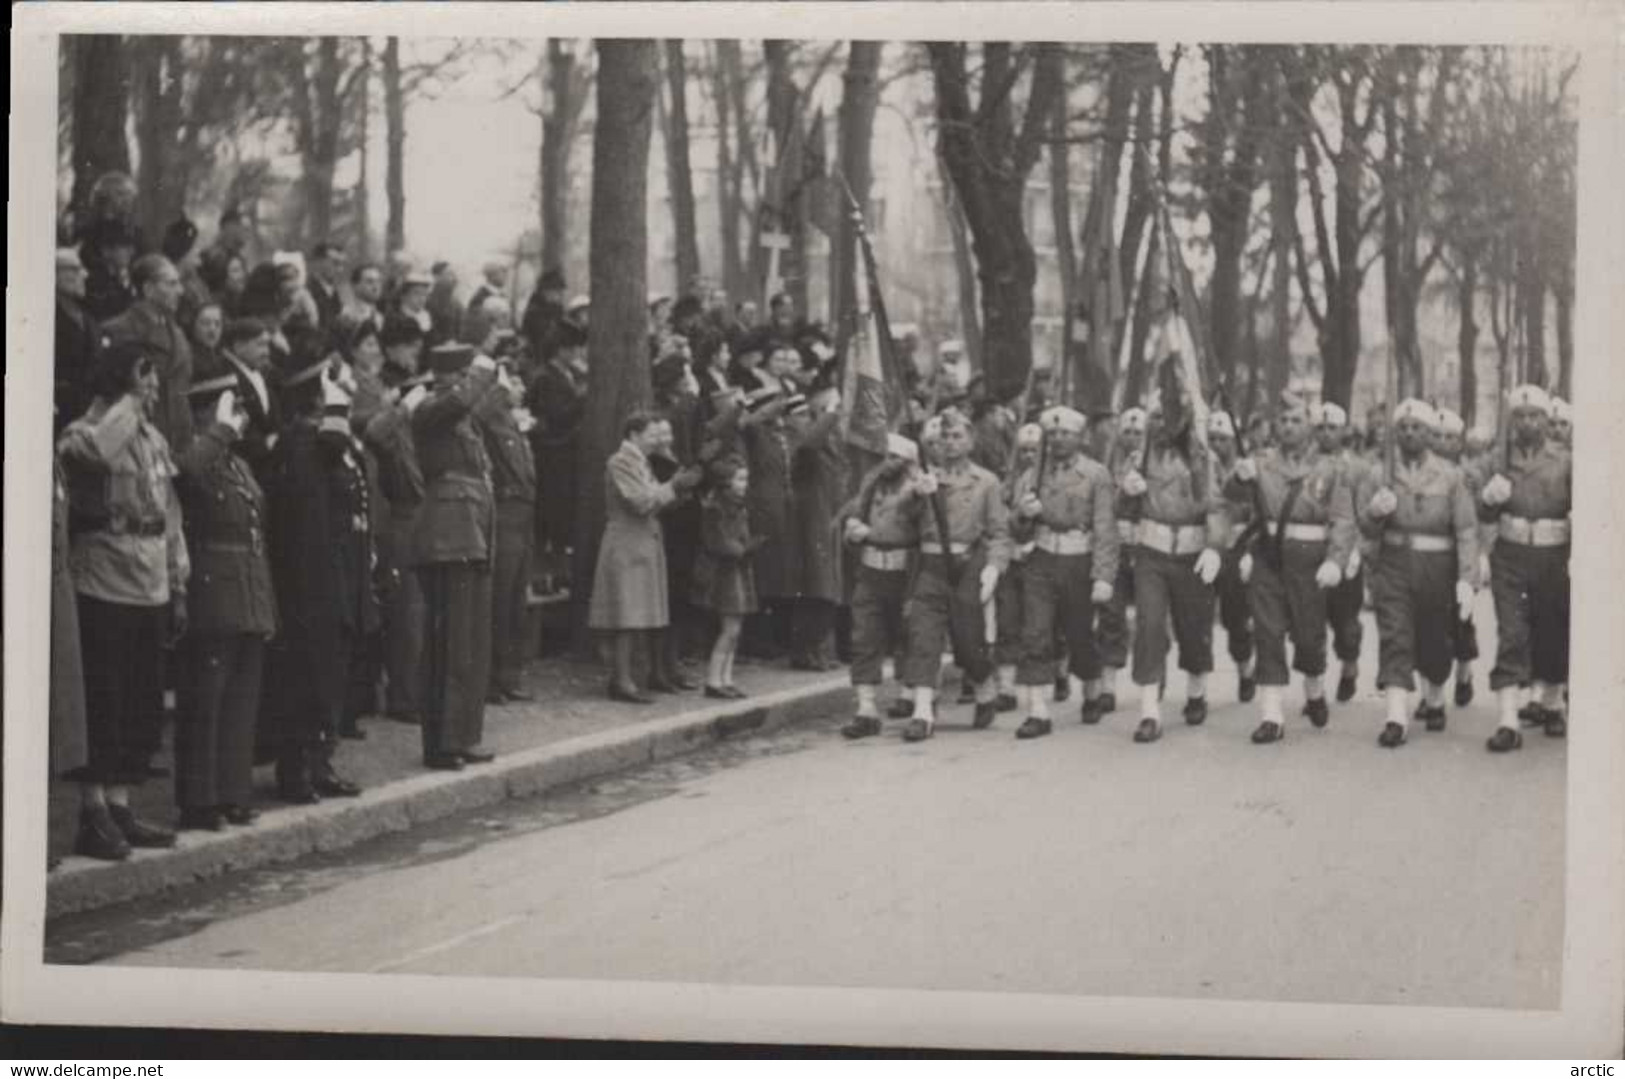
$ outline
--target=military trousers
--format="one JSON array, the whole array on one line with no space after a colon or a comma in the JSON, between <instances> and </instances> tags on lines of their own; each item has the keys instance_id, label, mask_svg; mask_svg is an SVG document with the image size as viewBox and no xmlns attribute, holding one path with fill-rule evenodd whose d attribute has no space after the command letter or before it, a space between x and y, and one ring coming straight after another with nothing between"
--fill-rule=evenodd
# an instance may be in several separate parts
<instances>
[{"instance_id":1,"label":"military trousers","mask_svg":"<svg viewBox=\"0 0 1625 1079\"><path fill-rule=\"evenodd\" d=\"M1361 617L1365 594L1364 569L1363 564L1361 570L1327 591L1326 600L1327 616L1331 629L1333 653L1339 661L1355 663L1359 658L1363 641L1363 629Z\"/></svg>"},{"instance_id":2,"label":"military trousers","mask_svg":"<svg viewBox=\"0 0 1625 1079\"><path fill-rule=\"evenodd\" d=\"M944 646L951 644L955 663L973 682L981 682L993 672L990 651L985 641L983 610L979 602L981 569L985 564L985 553L979 550L958 558L962 571L957 585L950 582L947 556L939 554L922 555L910 595L906 652L902 681L911 688L937 686Z\"/></svg>"},{"instance_id":3,"label":"military trousers","mask_svg":"<svg viewBox=\"0 0 1625 1079\"><path fill-rule=\"evenodd\" d=\"M259 713L265 641L259 635L242 633L192 634L183 647L185 667L179 698L175 743L176 804L183 809L203 809L228 805L247 805L251 795L255 732Z\"/></svg>"},{"instance_id":4,"label":"military trousers","mask_svg":"<svg viewBox=\"0 0 1625 1079\"><path fill-rule=\"evenodd\" d=\"M993 658L996 665L1018 665L1022 660L1025 561L1012 561L1000 579L995 595L996 613L996 635Z\"/></svg>"},{"instance_id":5,"label":"military trousers","mask_svg":"<svg viewBox=\"0 0 1625 1079\"><path fill-rule=\"evenodd\" d=\"M384 644L387 687L386 710L392 715L403 717L420 717L423 709L424 655L424 602L419 576L405 563L417 521L417 507L395 509L391 524L389 544L392 586L384 612Z\"/></svg>"},{"instance_id":6,"label":"military trousers","mask_svg":"<svg viewBox=\"0 0 1625 1079\"><path fill-rule=\"evenodd\" d=\"M1118 572L1114 585L1113 597L1109 602L1096 608L1097 616L1094 634L1100 665L1120 670L1127 664L1130 640L1128 606L1133 597L1134 585L1133 565L1139 551L1126 546L1120 547Z\"/></svg>"},{"instance_id":7,"label":"military trousers","mask_svg":"<svg viewBox=\"0 0 1625 1079\"><path fill-rule=\"evenodd\" d=\"M1568 681L1570 584L1568 568L1569 546L1535 547L1498 539L1491 553L1491 586L1497 621L1497 655L1490 677L1491 689L1527 684L1533 679L1557 685Z\"/></svg>"},{"instance_id":8,"label":"military trousers","mask_svg":"<svg viewBox=\"0 0 1625 1079\"><path fill-rule=\"evenodd\" d=\"M107 602L80 594L77 599L85 689L85 708L88 763L68 774L70 779L112 785L139 785L147 776L147 763L161 745L165 654L161 646L167 617L165 605L143 606Z\"/></svg>"},{"instance_id":9,"label":"military trousers","mask_svg":"<svg viewBox=\"0 0 1625 1079\"><path fill-rule=\"evenodd\" d=\"M424 756L459 753L477 746L483 737L483 717L490 674L492 571L487 562L433 563L417 567L425 599L425 705L421 731Z\"/></svg>"},{"instance_id":10,"label":"military trousers","mask_svg":"<svg viewBox=\"0 0 1625 1079\"><path fill-rule=\"evenodd\" d=\"M1314 574L1325 558L1326 543L1286 541L1282 544L1281 564L1277 568L1261 553L1255 552L1248 586L1257 654L1256 679L1261 686L1283 686L1290 682L1286 648L1289 638L1292 645L1292 670L1315 677L1326 672L1327 617L1325 592L1315 584Z\"/></svg>"},{"instance_id":11,"label":"military trousers","mask_svg":"<svg viewBox=\"0 0 1625 1079\"><path fill-rule=\"evenodd\" d=\"M1254 651L1253 627L1247 585L1241 580L1239 569L1240 553L1226 551L1215 586L1219 621L1226 633L1228 654L1238 667L1244 666L1252 659Z\"/></svg>"},{"instance_id":12,"label":"military trousers","mask_svg":"<svg viewBox=\"0 0 1625 1079\"><path fill-rule=\"evenodd\" d=\"M899 654L905 637L904 607L908 591L909 575L906 569L884 570L860 564L856 569L851 601L852 635L852 654L850 676L853 685L879 685L883 680L883 664L887 656Z\"/></svg>"},{"instance_id":13,"label":"military trousers","mask_svg":"<svg viewBox=\"0 0 1625 1079\"><path fill-rule=\"evenodd\" d=\"M492 688L503 691L517 690L521 687L524 664L526 601L532 554L534 507L530 502L507 500L497 503L491 590Z\"/></svg>"},{"instance_id":14,"label":"military trousers","mask_svg":"<svg viewBox=\"0 0 1625 1079\"><path fill-rule=\"evenodd\" d=\"M1171 555L1143 548L1137 552L1134 575L1136 611L1132 676L1136 685L1159 684L1165 677L1171 622L1173 639L1178 644L1180 669L1195 674L1206 674L1213 669L1212 638L1215 596L1212 588L1201 581L1194 569L1197 554Z\"/></svg>"},{"instance_id":15,"label":"military trousers","mask_svg":"<svg viewBox=\"0 0 1625 1079\"><path fill-rule=\"evenodd\" d=\"M1413 691L1417 672L1434 684L1445 683L1453 662L1454 623L1457 619L1455 588L1457 577L1457 559L1454 551L1422 552L1407 548L1385 546L1378 557L1372 586L1379 641L1378 689L1397 687Z\"/></svg>"},{"instance_id":16,"label":"military trousers","mask_svg":"<svg viewBox=\"0 0 1625 1079\"><path fill-rule=\"evenodd\" d=\"M1071 672L1086 680L1100 677L1099 653L1094 643L1092 591L1092 554L1058 554L1036 549L1027 558L1023 572L1022 608L1023 612L1022 655L1017 674L1018 684L1030 686L1050 686L1056 679L1058 632L1064 635Z\"/></svg>"}]
</instances>

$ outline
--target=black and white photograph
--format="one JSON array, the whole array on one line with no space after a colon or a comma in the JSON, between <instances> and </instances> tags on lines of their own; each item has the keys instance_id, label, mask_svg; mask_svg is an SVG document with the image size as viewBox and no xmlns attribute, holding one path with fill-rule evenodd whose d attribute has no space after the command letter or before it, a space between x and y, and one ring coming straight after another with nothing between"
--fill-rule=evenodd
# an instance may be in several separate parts
<instances>
[{"instance_id":1,"label":"black and white photograph","mask_svg":"<svg viewBox=\"0 0 1625 1079\"><path fill-rule=\"evenodd\" d=\"M1619 633L1620 10L1579 4L1213 4L232 5L44 4L15 13L13 99L6 485L5 1009L19 1021L1261 1056L1616 1056L1625 1049Z\"/></svg>"}]
</instances>

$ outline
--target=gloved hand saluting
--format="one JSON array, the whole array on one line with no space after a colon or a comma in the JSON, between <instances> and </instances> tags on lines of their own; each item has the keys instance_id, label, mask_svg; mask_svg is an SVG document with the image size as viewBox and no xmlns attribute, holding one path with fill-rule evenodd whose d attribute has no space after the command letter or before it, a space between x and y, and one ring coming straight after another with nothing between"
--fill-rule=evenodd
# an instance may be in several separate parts
<instances>
[{"instance_id":1,"label":"gloved hand saluting","mask_svg":"<svg viewBox=\"0 0 1625 1079\"><path fill-rule=\"evenodd\" d=\"M1471 617L1476 593L1472 584L1465 580L1458 580L1456 587L1456 598L1459 621L1466 621Z\"/></svg>"},{"instance_id":2,"label":"gloved hand saluting","mask_svg":"<svg viewBox=\"0 0 1625 1079\"><path fill-rule=\"evenodd\" d=\"M1370 515L1375 518L1387 518L1396 511L1398 503L1397 495L1389 488L1383 487L1373 495L1368 508Z\"/></svg>"},{"instance_id":3,"label":"gloved hand saluting","mask_svg":"<svg viewBox=\"0 0 1625 1079\"><path fill-rule=\"evenodd\" d=\"M1498 473L1491 478L1485 485L1481 493L1481 500L1487 506L1500 506L1509 500L1512 492L1510 481L1506 476Z\"/></svg>"},{"instance_id":4,"label":"gloved hand saluting","mask_svg":"<svg viewBox=\"0 0 1625 1079\"><path fill-rule=\"evenodd\" d=\"M1098 580L1093 583L1091 594L1091 601L1096 604L1105 604L1111 602L1114 592L1113 583L1102 580Z\"/></svg>"},{"instance_id":5,"label":"gloved hand saluting","mask_svg":"<svg viewBox=\"0 0 1625 1079\"><path fill-rule=\"evenodd\" d=\"M996 566L988 565L983 567L980 574L980 589L979 602L985 605L993 598L1000 575L1000 570Z\"/></svg>"},{"instance_id":6,"label":"gloved hand saluting","mask_svg":"<svg viewBox=\"0 0 1625 1079\"><path fill-rule=\"evenodd\" d=\"M1244 583L1250 580L1250 577L1253 570L1253 556L1249 553L1243 553L1238 562L1238 575L1240 580Z\"/></svg>"},{"instance_id":7,"label":"gloved hand saluting","mask_svg":"<svg viewBox=\"0 0 1625 1079\"><path fill-rule=\"evenodd\" d=\"M1144 494L1148 488L1145 480L1138 470L1130 470L1123 478L1121 482L1121 489L1124 494L1130 497L1136 497Z\"/></svg>"},{"instance_id":8,"label":"gloved hand saluting","mask_svg":"<svg viewBox=\"0 0 1625 1079\"><path fill-rule=\"evenodd\" d=\"M237 435L241 435L247 421L247 415L239 409L235 391L227 389L221 394L217 401L215 412L216 422L229 428Z\"/></svg>"},{"instance_id":9,"label":"gloved hand saluting","mask_svg":"<svg viewBox=\"0 0 1625 1079\"><path fill-rule=\"evenodd\" d=\"M425 384L419 384L411 389L405 396L401 403L409 415L424 401L428 394L428 390Z\"/></svg>"},{"instance_id":10,"label":"gloved hand saluting","mask_svg":"<svg viewBox=\"0 0 1625 1079\"><path fill-rule=\"evenodd\" d=\"M867 524L855 518L847 518L845 525L845 541L852 544L859 544L866 540L871 530Z\"/></svg>"},{"instance_id":11,"label":"gloved hand saluting","mask_svg":"<svg viewBox=\"0 0 1625 1079\"><path fill-rule=\"evenodd\" d=\"M1315 575L1315 582L1320 588L1327 589L1333 588L1340 584L1343 578L1342 571L1334 561L1326 560L1318 568Z\"/></svg>"},{"instance_id":12,"label":"gloved hand saluting","mask_svg":"<svg viewBox=\"0 0 1625 1079\"><path fill-rule=\"evenodd\" d=\"M1199 555L1194 566L1196 574L1203 584L1210 585L1216 580L1222 565L1222 557L1219 551L1213 548L1206 548Z\"/></svg>"}]
</instances>

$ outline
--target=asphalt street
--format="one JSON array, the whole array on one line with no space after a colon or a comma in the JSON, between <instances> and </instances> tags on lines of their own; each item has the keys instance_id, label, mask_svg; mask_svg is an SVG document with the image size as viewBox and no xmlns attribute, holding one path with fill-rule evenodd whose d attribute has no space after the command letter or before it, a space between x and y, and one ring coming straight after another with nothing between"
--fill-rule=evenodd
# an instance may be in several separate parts
<instances>
[{"instance_id":1,"label":"asphalt street","mask_svg":"<svg viewBox=\"0 0 1625 1079\"><path fill-rule=\"evenodd\" d=\"M1381 706L1369 689L1375 635L1368 630L1363 696L1334 709L1329 728L1318 731L1294 716L1283 744L1251 745L1256 706L1235 704L1233 672L1214 676L1208 724L1189 729L1177 718L1183 678L1169 682L1166 737L1150 747L1131 743L1134 713L1127 704L1096 728L1077 723L1075 702L1058 708L1054 736L1018 743L1008 714L990 731L969 730L969 706L948 705L934 740L904 745L892 724L881 738L847 744L835 731L844 716L688 757L547 799L517 803L346 852L52 927L49 958L150 966L688 981L1531 1008L1559 1005L1566 742L1528 734L1522 752L1496 757L1483 748L1495 719L1481 664L1479 699L1435 735L1414 726L1409 746L1380 750Z\"/></svg>"}]
</instances>

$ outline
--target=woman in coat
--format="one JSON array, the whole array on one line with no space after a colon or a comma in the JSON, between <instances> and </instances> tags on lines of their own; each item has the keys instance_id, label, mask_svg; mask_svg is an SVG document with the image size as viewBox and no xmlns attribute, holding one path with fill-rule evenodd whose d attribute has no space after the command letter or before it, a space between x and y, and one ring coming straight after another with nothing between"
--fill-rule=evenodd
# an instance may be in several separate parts
<instances>
[{"instance_id":1,"label":"woman in coat","mask_svg":"<svg viewBox=\"0 0 1625 1079\"><path fill-rule=\"evenodd\" d=\"M652 665L649 687L659 692L676 690L663 668L663 643L660 639L670 620L666 558L658 514L698 483L701 473L693 465L681 469L667 483L657 483L650 467L650 456L667 450L673 437L669 422L641 410L628 417L623 426L623 442L606 464L606 495L607 519L598 554L589 610L589 627L614 633L614 669L607 693L612 700L643 704L651 701L639 688L633 674L634 645L642 638L650 650Z\"/></svg>"}]
</instances>

